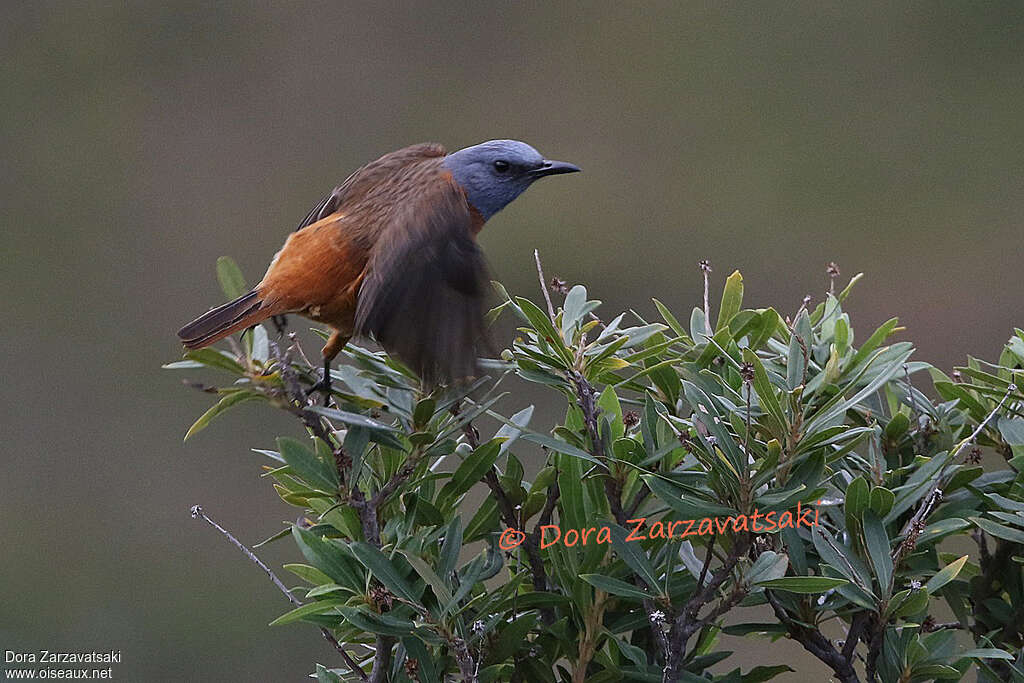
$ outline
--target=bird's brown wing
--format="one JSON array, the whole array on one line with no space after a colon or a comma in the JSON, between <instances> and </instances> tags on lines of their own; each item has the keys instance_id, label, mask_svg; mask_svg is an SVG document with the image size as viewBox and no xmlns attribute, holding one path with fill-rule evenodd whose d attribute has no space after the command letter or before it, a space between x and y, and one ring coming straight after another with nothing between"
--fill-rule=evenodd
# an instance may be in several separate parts
<instances>
[{"instance_id":1,"label":"bird's brown wing","mask_svg":"<svg viewBox=\"0 0 1024 683\"><path fill-rule=\"evenodd\" d=\"M338 186L316 203L294 230L298 231L329 216L339 210L347 201L364 196L373 185L392 175L399 169L428 159L443 157L446 153L445 148L437 143L421 143L391 152L361 167L352 173Z\"/></svg>"},{"instance_id":2,"label":"bird's brown wing","mask_svg":"<svg viewBox=\"0 0 1024 683\"><path fill-rule=\"evenodd\" d=\"M296 232L327 217L336 211L340 204L341 192L344 186L339 186L319 201L317 203L295 229Z\"/></svg>"},{"instance_id":3,"label":"bird's brown wing","mask_svg":"<svg viewBox=\"0 0 1024 683\"><path fill-rule=\"evenodd\" d=\"M415 370L429 384L476 375L478 350L486 343L483 317L484 298L488 279L485 259L475 240L480 221L472 212L463 192L438 164L425 164L423 170L406 179L411 186L384 226L376 241L359 294L355 325L357 334L371 334L381 345Z\"/></svg>"}]
</instances>

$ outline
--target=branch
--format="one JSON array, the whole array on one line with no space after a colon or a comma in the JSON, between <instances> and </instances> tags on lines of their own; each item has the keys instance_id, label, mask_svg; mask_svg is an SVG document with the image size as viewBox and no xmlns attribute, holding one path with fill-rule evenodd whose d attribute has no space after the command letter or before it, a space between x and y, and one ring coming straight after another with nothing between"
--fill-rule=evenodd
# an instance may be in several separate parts
<instances>
[{"instance_id":1,"label":"branch","mask_svg":"<svg viewBox=\"0 0 1024 683\"><path fill-rule=\"evenodd\" d=\"M204 520L216 529L239 549L253 562L265 572L274 584L286 597L291 603L297 607L303 604L299 599L294 596L269 567L258 558L253 551L243 544L228 531L206 515L201 506L196 505L191 508L192 518ZM368 680L364 671L354 661L334 635L326 628L320 627L321 634L340 653L346 664L351 670L359 675L362 680Z\"/></svg>"},{"instance_id":2,"label":"branch","mask_svg":"<svg viewBox=\"0 0 1024 683\"><path fill-rule=\"evenodd\" d=\"M375 652L374 661L369 681L371 683L385 683L390 667L394 638L381 635L377 635L374 648Z\"/></svg>"},{"instance_id":3,"label":"branch","mask_svg":"<svg viewBox=\"0 0 1024 683\"><path fill-rule=\"evenodd\" d=\"M526 533L514 506L500 483L496 468L492 465L483 480L493 494L502 519L507 526L523 534L523 545L531 570L533 589L539 592L547 591L547 578L536 535ZM479 445L479 437L471 422L467 422L462 428L468 444L475 450ZM542 608L541 612L545 623L549 625L554 622L554 614L550 608ZM458 416L460 408L458 402L449 409L454 416Z\"/></svg>"},{"instance_id":4,"label":"branch","mask_svg":"<svg viewBox=\"0 0 1024 683\"><path fill-rule=\"evenodd\" d=\"M876 673L877 661L881 653L884 641L885 624L877 622L877 619L873 625L868 643L869 648L865 668L866 680L870 683L876 682Z\"/></svg>"},{"instance_id":5,"label":"branch","mask_svg":"<svg viewBox=\"0 0 1024 683\"><path fill-rule=\"evenodd\" d=\"M799 643L809 652L832 668L839 680L843 683L860 683L852 664L851 659L843 657L818 629L805 626L790 617L781 603L771 590L765 590L765 594L777 618L785 625L790 636Z\"/></svg>"},{"instance_id":6,"label":"branch","mask_svg":"<svg viewBox=\"0 0 1024 683\"><path fill-rule=\"evenodd\" d=\"M941 487L945 485L946 471L964 449L978 437L988 423L997 415L1011 395L1017 391L1016 385L1011 383L998 403L978 425L968 437L962 440L950 456L942 471L935 479L915 514L906 524L901 533L904 537L903 541L893 550L892 556L896 564L912 550L927 518L935 508L942 495Z\"/></svg>"},{"instance_id":7,"label":"branch","mask_svg":"<svg viewBox=\"0 0 1024 683\"><path fill-rule=\"evenodd\" d=\"M851 661L862 632L867 625L869 618L869 612L858 612L851 621L843 646L842 655L847 661Z\"/></svg>"},{"instance_id":8,"label":"branch","mask_svg":"<svg viewBox=\"0 0 1024 683\"><path fill-rule=\"evenodd\" d=\"M683 660L686 643L692 635L710 620L720 616L742 598L744 591L734 591L713 610L705 620L698 619L699 612L716 594L718 589L731 575L734 568L749 546L749 538L745 533L735 541L722 566L712 573L710 581L704 585L712 551L711 545L693 594L675 620L671 628L669 646L663 680L666 683L676 680Z\"/></svg>"}]
</instances>

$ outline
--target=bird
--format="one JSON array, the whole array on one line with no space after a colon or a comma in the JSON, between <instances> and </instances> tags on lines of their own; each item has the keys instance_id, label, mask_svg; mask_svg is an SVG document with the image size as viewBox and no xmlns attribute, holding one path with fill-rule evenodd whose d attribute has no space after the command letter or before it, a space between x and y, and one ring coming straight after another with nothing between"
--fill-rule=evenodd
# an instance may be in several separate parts
<instances>
[{"instance_id":1,"label":"bird","mask_svg":"<svg viewBox=\"0 0 1024 683\"><path fill-rule=\"evenodd\" d=\"M488 283L487 266L476 238L485 223L541 178L581 171L575 164L547 159L525 142L498 138L448 153L440 143L421 143L393 151L359 168L315 205L274 256L262 280L250 292L207 312L180 328L178 335L186 350L200 349L269 319L294 313L330 327L332 332L322 350L323 376L308 392L324 391L326 400L331 394L331 363L353 336L373 339L419 375L429 387L474 376L479 352L485 341L483 306Z\"/></svg>"}]
</instances>

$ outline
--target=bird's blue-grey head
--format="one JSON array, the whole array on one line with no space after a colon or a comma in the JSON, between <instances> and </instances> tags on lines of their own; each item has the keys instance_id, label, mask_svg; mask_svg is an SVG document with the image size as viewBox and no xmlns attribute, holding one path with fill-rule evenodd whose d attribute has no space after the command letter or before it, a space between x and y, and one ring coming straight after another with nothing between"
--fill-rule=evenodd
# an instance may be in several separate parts
<instances>
[{"instance_id":1,"label":"bird's blue-grey head","mask_svg":"<svg viewBox=\"0 0 1024 683\"><path fill-rule=\"evenodd\" d=\"M442 163L451 172L454 179L464 190L470 203L487 220L515 199L536 180L545 176L581 171L578 167L570 163L548 160L528 144L514 140L493 140L462 149L447 156Z\"/></svg>"}]
</instances>

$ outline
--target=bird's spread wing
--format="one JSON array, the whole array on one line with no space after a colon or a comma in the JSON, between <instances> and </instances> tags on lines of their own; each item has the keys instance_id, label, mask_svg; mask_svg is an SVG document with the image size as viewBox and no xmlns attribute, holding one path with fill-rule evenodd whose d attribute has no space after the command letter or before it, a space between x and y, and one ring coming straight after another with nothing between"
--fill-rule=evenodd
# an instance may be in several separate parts
<instances>
[{"instance_id":1,"label":"bird's spread wing","mask_svg":"<svg viewBox=\"0 0 1024 683\"><path fill-rule=\"evenodd\" d=\"M486 263L474 237L474 228L479 228L463 193L439 165L432 165L394 212L377 239L359 294L355 325L357 334L372 334L381 345L413 368L429 383L475 375L477 354L485 342L483 310L487 279Z\"/></svg>"}]
</instances>

